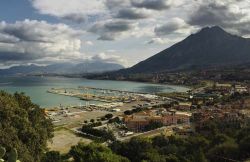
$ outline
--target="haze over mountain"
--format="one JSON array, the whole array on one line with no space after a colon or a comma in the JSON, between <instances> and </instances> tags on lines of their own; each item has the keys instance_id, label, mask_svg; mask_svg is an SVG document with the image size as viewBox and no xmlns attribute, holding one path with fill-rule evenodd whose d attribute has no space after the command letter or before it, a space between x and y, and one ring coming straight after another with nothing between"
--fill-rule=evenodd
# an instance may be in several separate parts
<instances>
[{"instance_id":1,"label":"haze over mountain","mask_svg":"<svg viewBox=\"0 0 250 162\"><path fill-rule=\"evenodd\" d=\"M59 63L46 66L28 65L30 66L15 66L8 69L1 69L0 71L0 75L18 75L37 74L79 74L94 73L98 73L118 70L124 68L123 66L118 64L112 63L108 63L97 61L85 61L87 62L77 64L71 63Z\"/></svg>"},{"instance_id":2,"label":"haze over mountain","mask_svg":"<svg viewBox=\"0 0 250 162\"><path fill-rule=\"evenodd\" d=\"M208 27L204 28L196 34L192 34L182 41L163 51L145 60L130 68L119 71L126 73L136 73L159 72L171 70L180 70L196 68L205 68L217 66L234 65L250 62L250 39L234 35L228 33L218 26Z\"/></svg>"}]
</instances>

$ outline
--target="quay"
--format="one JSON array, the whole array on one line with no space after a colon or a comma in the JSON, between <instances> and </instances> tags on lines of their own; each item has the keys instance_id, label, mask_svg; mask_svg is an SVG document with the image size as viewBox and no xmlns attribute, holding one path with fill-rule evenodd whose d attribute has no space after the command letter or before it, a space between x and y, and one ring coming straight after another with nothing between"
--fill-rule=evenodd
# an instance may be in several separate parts
<instances>
[{"instance_id":1,"label":"quay","mask_svg":"<svg viewBox=\"0 0 250 162\"><path fill-rule=\"evenodd\" d=\"M122 90L107 89L103 88L89 87L84 86L80 86L77 88L84 90L98 90L103 91L116 92L123 93L127 93L134 94L139 92L128 91ZM138 94L151 94L149 93L141 92Z\"/></svg>"},{"instance_id":2,"label":"quay","mask_svg":"<svg viewBox=\"0 0 250 162\"><path fill-rule=\"evenodd\" d=\"M147 93L140 93L127 91L115 90L105 89L101 88L87 87L80 86L77 88L53 88L47 91L48 93L52 93L54 94L67 96L79 98L79 99L87 101L97 101L105 103L112 103L116 102L129 103L140 100L152 98L156 98L157 96ZM91 91L93 92L89 92L89 90Z\"/></svg>"}]
</instances>

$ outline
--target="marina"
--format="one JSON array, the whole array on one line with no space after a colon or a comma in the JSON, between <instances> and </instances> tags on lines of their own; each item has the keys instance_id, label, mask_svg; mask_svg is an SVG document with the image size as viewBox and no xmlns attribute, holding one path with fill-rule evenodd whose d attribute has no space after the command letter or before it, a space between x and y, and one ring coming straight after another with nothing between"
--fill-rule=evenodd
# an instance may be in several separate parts
<instances>
[{"instance_id":1,"label":"marina","mask_svg":"<svg viewBox=\"0 0 250 162\"><path fill-rule=\"evenodd\" d=\"M79 99L87 101L97 101L107 103L114 103L112 102L121 103L130 103L133 101L151 99L155 99L158 97L155 95L151 95L147 93L139 93L126 91L118 90L112 90L99 88L91 87L83 87L81 86L77 88L53 88L47 91L49 93L79 98Z\"/></svg>"},{"instance_id":2,"label":"marina","mask_svg":"<svg viewBox=\"0 0 250 162\"><path fill-rule=\"evenodd\" d=\"M144 95L165 92L185 92L190 89L185 87L168 85L153 84L147 83L143 83L123 81L111 81L93 80L89 80L82 78L76 78L54 77L43 77L22 76L18 77L2 77L0 82L0 89L9 92L9 93L22 92L31 97L31 100L43 108L65 107L78 106L78 107L95 104L96 105L104 104L110 102L105 102L101 101L89 100L85 97L86 101L76 97L72 97L69 95L60 95L52 93L48 93L47 91L53 88L58 89L74 89L79 89L79 87L88 87L99 88L98 95L107 96L113 95L114 96L119 95L117 94L125 95L130 92L143 94ZM84 93L95 94L96 90L92 89L84 90L79 90L80 93ZM120 91L124 91L124 93L114 92L114 90ZM116 102L115 99L111 102ZM9 83L7 84L1 84L2 83ZM107 91L111 89L113 91ZM105 93L105 89L107 90Z\"/></svg>"}]
</instances>

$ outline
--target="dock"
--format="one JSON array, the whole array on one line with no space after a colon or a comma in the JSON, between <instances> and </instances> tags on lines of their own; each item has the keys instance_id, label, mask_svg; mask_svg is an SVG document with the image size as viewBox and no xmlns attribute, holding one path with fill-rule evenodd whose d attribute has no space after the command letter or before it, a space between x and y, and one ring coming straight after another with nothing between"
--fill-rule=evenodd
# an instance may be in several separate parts
<instances>
[{"instance_id":1,"label":"dock","mask_svg":"<svg viewBox=\"0 0 250 162\"><path fill-rule=\"evenodd\" d=\"M122 93L137 94L149 94L151 93L139 92L128 91L120 90L110 89L100 88L92 87L80 86L77 88L84 90L98 90L102 91L117 92Z\"/></svg>"}]
</instances>

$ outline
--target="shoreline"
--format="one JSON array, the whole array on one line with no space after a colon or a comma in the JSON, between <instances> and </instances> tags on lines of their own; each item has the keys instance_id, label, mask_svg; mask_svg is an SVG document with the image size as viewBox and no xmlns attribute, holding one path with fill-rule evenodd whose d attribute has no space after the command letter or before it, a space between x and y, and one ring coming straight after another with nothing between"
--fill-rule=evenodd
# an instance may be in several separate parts
<instances>
[{"instance_id":1,"label":"shoreline","mask_svg":"<svg viewBox=\"0 0 250 162\"><path fill-rule=\"evenodd\" d=\"M57 78L55 77L62 78L69 78L82 79L89 80L104 81L121 81L135 83L143 83L155 85L162 85L177 86L189 89L190 90L194 89L193 88L192 86L185 85L181 85L169 83L163 83L147 82L146 81L144 82L132 80L125 80L109 79L90 79L86 77L76 76L72 75L74 76L60 75L24 75L27 76L40 77L44 76L42 77L53 77Z\"/></svg>"}]
</instances>

